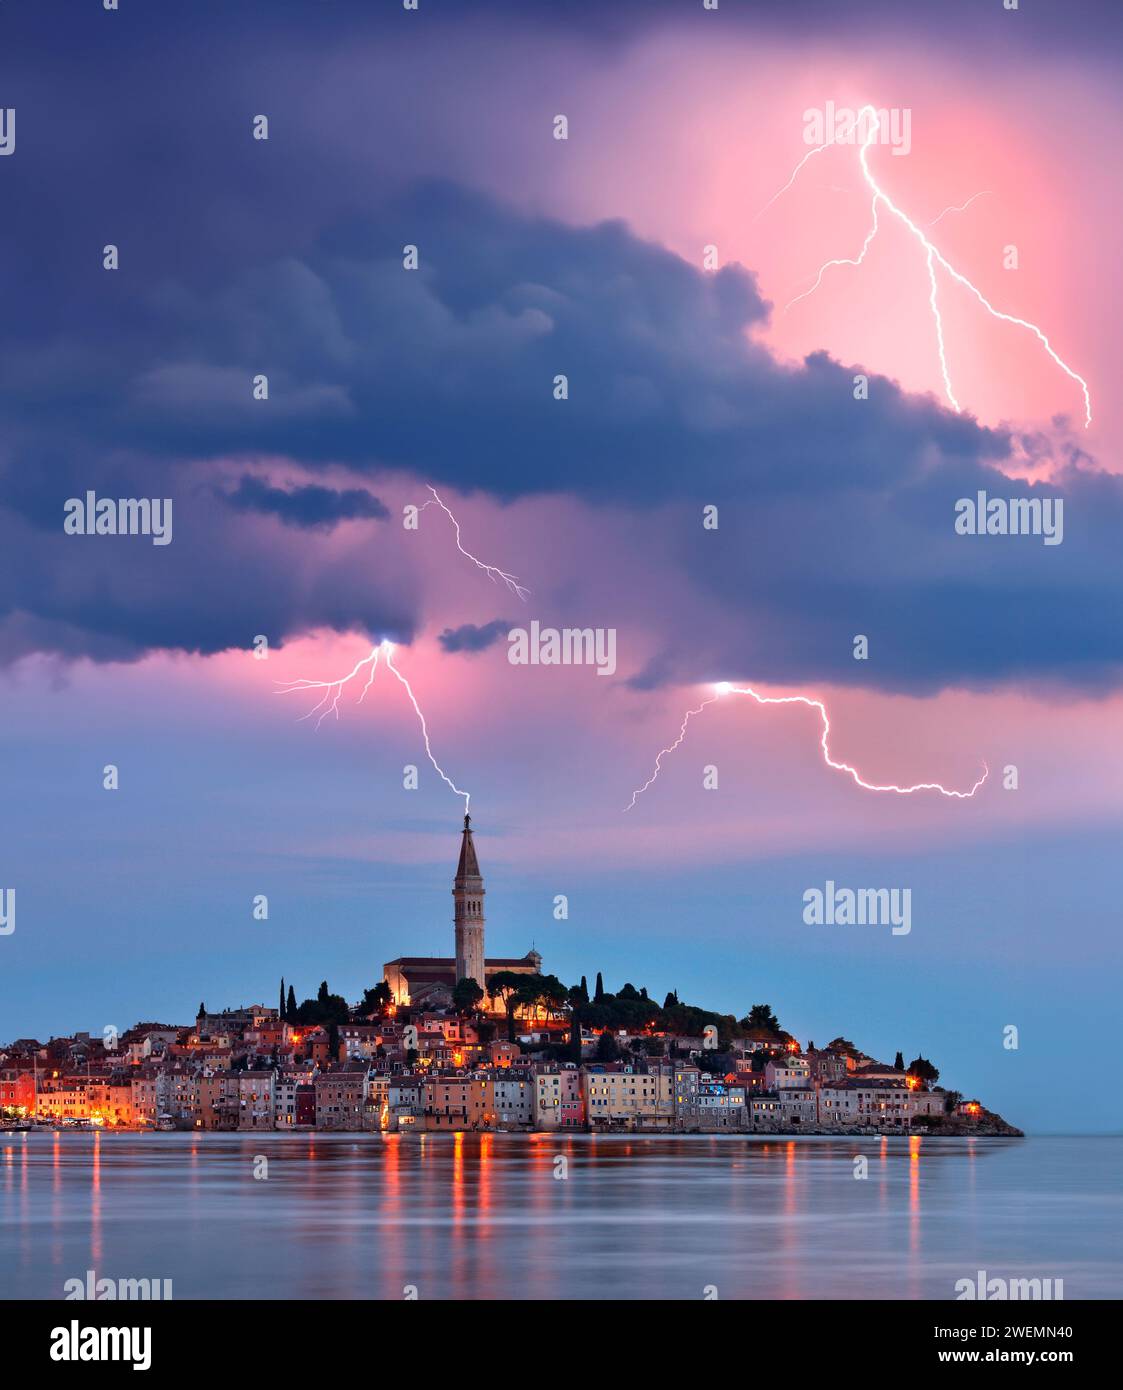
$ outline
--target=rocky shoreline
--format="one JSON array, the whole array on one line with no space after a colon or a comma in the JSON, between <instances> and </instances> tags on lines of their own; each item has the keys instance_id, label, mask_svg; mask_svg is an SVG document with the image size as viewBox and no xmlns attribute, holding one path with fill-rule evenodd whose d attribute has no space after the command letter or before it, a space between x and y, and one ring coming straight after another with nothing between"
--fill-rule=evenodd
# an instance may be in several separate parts
<instances>
[{"instance_id":1,"label":"rocky shoreline","mask_svg":"<svg viewBox=\"0 0 1123 1390\"><path fill-rule=\"evenodd\" d=\"M932 1117L929 1123L923 1126L917 1126L914 1132L928 1132L934 1136L965 1137L974 1135L985 1137L1025 1137L1024 1132L1010 1124L997 1114L989 1114L984 1118L976 1120L953 1116Z\"/></svg>"}]
</instances>

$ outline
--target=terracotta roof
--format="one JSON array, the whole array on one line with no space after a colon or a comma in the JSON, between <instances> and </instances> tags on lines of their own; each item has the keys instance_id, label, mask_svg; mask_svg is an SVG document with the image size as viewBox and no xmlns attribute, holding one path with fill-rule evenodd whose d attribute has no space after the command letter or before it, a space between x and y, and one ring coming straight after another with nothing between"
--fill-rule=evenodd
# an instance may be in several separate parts
<instances>
[{"instance_id":1,"label":"terracotta roof","mask_svg":"<svg viewBox=\"0 0 1123 1390\"><path fill-rule=\"evenodd\" d=\"M402 969L413 968L427 969L438 972L455 969L455 958L421 957L402 957L386 963L387 966L396 966ZM522 958L489 958L484 962L487 969L498 969L531 965L535 953L529 952Z\"/></svg>"}]
</instances>

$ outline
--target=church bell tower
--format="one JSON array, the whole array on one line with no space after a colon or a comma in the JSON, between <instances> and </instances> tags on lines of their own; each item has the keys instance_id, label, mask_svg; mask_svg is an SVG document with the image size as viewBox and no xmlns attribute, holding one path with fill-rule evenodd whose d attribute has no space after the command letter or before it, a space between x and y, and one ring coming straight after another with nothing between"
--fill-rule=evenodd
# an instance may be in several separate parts
<instances>
[{"instance_id":1,"label":"church bell tower","mask_svg":"<svg viewBox=\"0 0 1123 1390\"><path fill-rule=\"evenodd\" d=\"M483 900L485 892L474 845L469 815L465 813L459 861L452 891L454 899L455 953L455 979L472 978L486 993L484 942L484 925Z\"/></svg>"}]
</instances>

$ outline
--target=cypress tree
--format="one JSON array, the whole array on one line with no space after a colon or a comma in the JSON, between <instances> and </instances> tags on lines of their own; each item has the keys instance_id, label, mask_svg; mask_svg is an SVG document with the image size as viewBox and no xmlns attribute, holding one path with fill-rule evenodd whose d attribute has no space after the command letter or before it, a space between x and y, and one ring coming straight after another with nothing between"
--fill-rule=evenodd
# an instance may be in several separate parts
<instances>
[{"instance_id":1,"label":"cypress tree","mask_svg":"<svg viewBox=\"0 0 1123 1390\"><path fill-rule=\"evenodd\" d=\"M596 980L594 1002L599 1003L603 1001L604 992L602 974L598 970Z\"/></svg>"}]
</instances>

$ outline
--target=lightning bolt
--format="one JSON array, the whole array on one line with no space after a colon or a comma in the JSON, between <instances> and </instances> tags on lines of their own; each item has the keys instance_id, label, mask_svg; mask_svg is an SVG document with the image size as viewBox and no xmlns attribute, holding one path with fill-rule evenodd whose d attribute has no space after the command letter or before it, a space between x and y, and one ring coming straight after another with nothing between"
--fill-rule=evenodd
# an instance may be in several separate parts
<instances>
[{"instance_id":1,"label":"lightning bolt","mask_svg":"<svg viewBox=\"0 0 1123 1390\"><path fill-rule=\"evenodd\" d=\"M825 143L808 151L795 167L787 183L773 195L771 199L761 208L753 219L754 223L793 185L797 176L807 162L815 155L822 152L831 146L834 142L833 138Z\"/></svg>"},{"instance_id":2,"label":"lightning bolt","mask_svg":"<svg viewBox=\"0 0 1123 1390\"><path fill-rule=\"evenodd\" d=\"M790 301L785 307L785 313L795 304L808 297L818 289L827 270L832 267L841 265L860 266L863 262L867 252L879 229L879 223L877 211L877 200L875 199L872 208L872 225L856 258L845 258L828 261L821 266L813 285L807 290Z\"/></svg>"},{"instance_id":3,"label":"lightning bolt","mask_svg":"<svg viewBox=\"0 0 1123 1390\"><path fill-rule=\"evenodd\" d=\"M283 688L274 693L289 694L295 691L320 689L325 692L317 704L300 718L307 719L318 713L317 728L330 714L339 719L339 704L345 687L367 667L368 674L357 703L361 703L373 682L380 658L404 688L418 718L428 759L440 777L455 794L465 799L465 813L469 808L471 794L459 788L439 765L433 753L426 719L410 683L393 662L394 644L385 639L356 664L345 676L329 681L302 678L279 683Z\"/></svg>"},{"instance_id":4,"label":"lightning bolt","mask_svg":"<svg viewBox=\"0 0 1123 1390\"><path fill-rule=\"evenodd\" d=\"M832 769L846 773L860 787L865 790L906 795L921 791L936 791L948 798L971 799L987 779L990 769L984 762L984 771L968 791L949 789L938 783L928 782L909 786L872 784L864 780L855 767L831 758L829 745L830 721L826 706L820 700L800 695L770 697L761 695L750 687L735 687L726 681L715 686L715 694L686 712L677 739L658 754L652 774L644 784L633 792L632 799L625 811L631 810L640 796L656 781L662 769L662 759L675 751L685 740L690 720L728 694L748 696L760 705L801 705L818 710L822 726L820 744L824 761Z\"/></svg>"},{"instance_id":5,"label":"lightning bolt","mask_svg":"<svg viewBox=\"0 0 1123 1390\"><path fill-rule=\"evenodd\" d=\"M338 720L343 690L366 669L367 677L357 701L361 704L374 680L380 660L384 661L387 668L404 688L420 724L426 754L435 771L455 794L464 798L466 814L470 803L470 793L460 789L444 771L433 754L427 721L410 683L393 661L394 644L384 639L363 658L344 676L331 680L315 680L304 678L278 683L282 688L274 693L287 694L303 690L320 690L324 692L317 704L301 716L302 720L317 715L316 729L329 715ZM447 515L453 526L457 549L494 582L498 578L525 603L530 590L517 582L517 577L481 560L462 546L460 524L432 485L427 485L432 497L417 510L422 511L430 505L436 505Z\"/></svg>"},{"instance_id":6,"label":"lightning bolt","mask_svg":"<svg viewBox=\"0 0 1123 1390\"><path fill-rule=\"evenodd\" d=\"M927 224L929 228L936 226L947 214L965 212L978 198L988 195L990 191L986 190L982 190L973 195L961 205L957 205L946 207L937 217Z\"/></svg>"},{"instance_id":7,"label":"lightning bolt","mask_svg":"<svg viewBox=\"0 0 1123 1390\"><path fill-rule=\"evenodd\" d=\"M460 526L456 518L431 485L426 485L432 497L419 508L419 513L435 503L448 517L454 527L456 548L495 583L497 577L505 583L510 591L516 594L524 603L528 599L530 590L519 584L516 577L494 566L484 563L462 546Z\"/></svg>"},{"instance_id":8,"label":"lightning bolt","mask_svg":"<svg viewBox=\"0 0 1123 1390\"><path fill-rule=\"evenodd\" d=\"M961 409L952 387L945 349L942 321L937 303L936 264L940 266L954 281L968 290L993 318L1026 329L1037 338L1052 361L1073 381L1079 384L1084 398L1085 428L1090 426L1092 418L1090 393L1087 381L1058 355L1047 336L1036 324L995 308L976 286L950 263L924 233L888 196L873 177L868 164L868 151L882 126L875 108L867 104L859 111L859 121L868 114L867 132L859 151L859 162L864 180L872 193L873 226L856 258L839 258L824 263L810 289L789 302L787 309L815 292L828 268L844 265L860 266L878 230L878 205L882 205L906 227L924 249L930 285L929 301L935 324L942 376L946 395L956 413ZM788 182L774 197L766 207L789 188L808 157L826 147L819 146L800 161Z\"/></svg>"}]
</instances>

